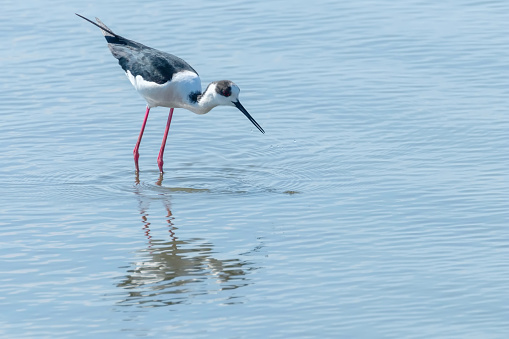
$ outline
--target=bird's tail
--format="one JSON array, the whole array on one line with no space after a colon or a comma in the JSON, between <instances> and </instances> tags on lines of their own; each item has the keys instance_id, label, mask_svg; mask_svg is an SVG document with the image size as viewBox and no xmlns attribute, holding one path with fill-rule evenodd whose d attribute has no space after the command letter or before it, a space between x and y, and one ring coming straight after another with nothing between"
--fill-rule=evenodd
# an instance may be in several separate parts
<instances>
[{"instance_id":1,"label":"bird's tail","mask_svg":"<svg viewBox=\"0 0 509 339\"><path fill-rule=\"evenodd\" d=\"M97 17L95 18L98 23L94 22L91 20L79 14L75 13L78 16L91 23L96 26L100 28L105 37L119 37L118 35L113 32L98 18Z\"/></svg>"},{"instance_id":2,"label":"bird's tail","mask_svg":"<svg viewBox=\"0 0 509 339\"><path fill-rule=\"evenodd\" d=\"M89 19L79 14L75 13L78 16L98 27L99 27L104 35L110 49L115 56L117 53L112 50L113 46L117 46L121 45L123 46L127 46L131 48L148 48L148 47L136 42L123 37L115 33L106 26L101 20L96 17L97 23L92 21Z\"/></svg>"}]
</instances>

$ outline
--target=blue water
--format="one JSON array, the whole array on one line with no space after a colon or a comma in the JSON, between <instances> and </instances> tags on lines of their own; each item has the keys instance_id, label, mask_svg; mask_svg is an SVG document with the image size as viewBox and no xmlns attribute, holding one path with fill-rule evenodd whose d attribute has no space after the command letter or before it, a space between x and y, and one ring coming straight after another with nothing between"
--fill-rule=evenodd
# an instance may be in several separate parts
<instances>
[{"instance_id":1,"label":"blue water","mask_svg":"<svg viewBox=\"0 0 509 339\"><path fill-rule=\"evenodd\" d=\"M3 1L0 12L1 64L0 98L0 336L8 338L114 337L259 338L319 337L370 338L505 338L509 332L509 67L509 3L502 1L479 2L363 1L344 3L334 1L249 3L231 0L220 2L87 2ZM241 102L267 132L264 136L235 108L220 107L203 116L176 109L166 148L164 177L159 176L156 160L168 112L167 108L152 109L140 150L140 175L135 176L132 152L146 108L109 51L99 30L73 14L96 16L121 35L184 58L199 72L204 86L211 81L229 78L241 87Z\"/></svg>"}]
</instances>

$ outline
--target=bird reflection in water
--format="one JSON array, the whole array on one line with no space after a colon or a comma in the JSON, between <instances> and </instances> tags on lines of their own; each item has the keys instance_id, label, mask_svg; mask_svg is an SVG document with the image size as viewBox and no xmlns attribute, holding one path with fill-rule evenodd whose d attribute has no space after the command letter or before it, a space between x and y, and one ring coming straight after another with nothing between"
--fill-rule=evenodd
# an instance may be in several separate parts
<instances>
[{"instance_id":1,"label":"bird reflection in water","mask_svg":"<svg viewBox=\"0 0 509 339\"><path fill-rule=\"evenodd\" d=\"M255 269L252 262L236 258L228 259L220 259L212 257L217 253L210 241L200 238L192 238L185 240L180 240L177 235L178 229L175 225L169 202L165 196L155 198L144 196L139 189L136 193L139 200L139 208L144 232L148 242L147 247L136 251L136 259L127 270L127 274L117 286L123 288L128 291L128 296L118 303L119 306L133 306L148 307L165 306L190 302L191 299L201 296L212 295L214 299L224 299L223 303L227 304L242 303L243 296L234 290L249 285L248 272ZM162 201L165 211L165 218L169 235L167 239L159 239L153 235L154 231L159 232L161 228L151 224L151 219L154 223L158 218L149 214L150 204L156 201ZM262 247L259 246L253 250L238 255L244 256L257 251Z\"/></svg>"}]
</instances>

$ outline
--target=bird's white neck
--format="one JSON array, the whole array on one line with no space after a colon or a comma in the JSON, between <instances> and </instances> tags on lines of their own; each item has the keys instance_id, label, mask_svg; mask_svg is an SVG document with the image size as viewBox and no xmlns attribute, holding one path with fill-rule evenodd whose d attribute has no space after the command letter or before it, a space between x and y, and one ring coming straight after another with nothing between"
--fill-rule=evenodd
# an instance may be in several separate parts
<instances>
[{"instance_id":1,"label":"bird's white neck","mask_svg":"<svg viewBox=\"0 0 509 339\"><path fill-rule=\"evenodd\" d=\"M196 93L194 98L192 98L196 100L191 100L188 106L185 108L197 114L206 114L215 107L223 104L218 100L218 96L215 90L215 83L209 84L204 93L200 94Z\"/></svg>"}]
</instances>

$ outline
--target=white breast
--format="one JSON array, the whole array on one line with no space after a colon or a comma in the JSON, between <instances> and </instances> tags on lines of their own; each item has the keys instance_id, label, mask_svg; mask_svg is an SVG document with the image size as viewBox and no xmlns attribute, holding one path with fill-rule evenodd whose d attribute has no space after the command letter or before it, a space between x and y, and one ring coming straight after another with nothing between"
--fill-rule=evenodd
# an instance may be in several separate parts
<instances>
[{"instance_id":1,"label":"white breast","mask_svg":"<svg viewBox=\"0 0 509 339\"><path fill-rule=\"evenodd\" d=\"M142 76L138 75L134 77L129 70L126 74L132 84L147 102L150 108L158 106L174 108L180 108L188 106L190 102L189 98L189 94L197 91L201 92L201 80L197 74L189 71L185 71L179 72L173 75L172 80L163 84L159 84L145 80Z\"/></svg>"}]
</instances>

